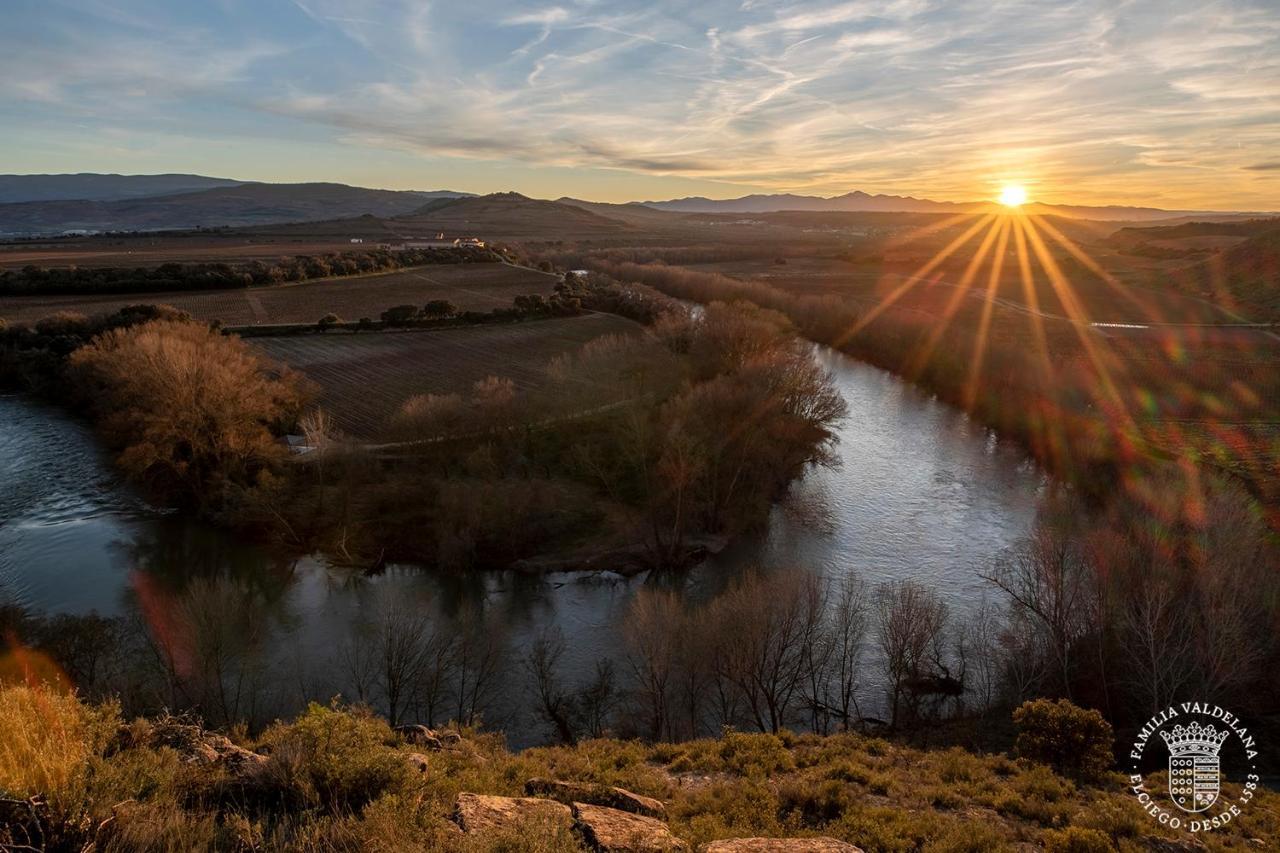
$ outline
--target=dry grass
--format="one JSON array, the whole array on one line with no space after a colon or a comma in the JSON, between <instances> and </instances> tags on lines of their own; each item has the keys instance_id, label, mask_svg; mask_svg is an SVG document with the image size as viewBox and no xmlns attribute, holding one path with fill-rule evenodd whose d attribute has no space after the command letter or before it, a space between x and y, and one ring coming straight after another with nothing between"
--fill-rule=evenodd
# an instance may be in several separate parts
<instances>
[{"instance_id":1,"label":"dry grass","mask_svg":"<svg viewBox=\"0 0 1280 853\"><path fill-rule=\"evenodd\" d=\"M12 687L0 694L0 783L9 793L58 795L66 800L67 812L87 816L62 837L114 851L201 849L513 851L555 853L583 850L578 837L554 826L523 825L518 833L480 839L463 836L448 820L459 791L520 796L524 781L534 776L617 785L666 801L673 832L693 844L726 837L831 835L872 851L928 851L942 853L1038 849L1073 851L1145 851L1155 838L1188 840L1152 821L1126 791L1124 778L1112 773L1095 785L1081 785L1027 760L948 749L924 751L861 735L728 735L686 743L652 745L609 739L511 754L498 737L466 730L460 747L430 754L427 772L407 771L403 756L416 748L401 742L383 720L358 711L314 706L297 720L277 724L247 746L270 750L269 770L254 787L238 786L221 768L184 766L171 749L132 745L146 740L138 735L108 751L104 732L114 731L114 709L84 707L68 695ZM1280 798L1263 789L1238 819L1199 840L1207 851L1264 849L1266 839L1280 838ZM1225 784L1226 796L1239 796L1238 785ZM151 724L140 721L132 729L141 736Z\"/></svg>"},{"instance_id":2,"label":"dry grass","mask_svg":"<svg viewBox=\"0 0 1280 853\"><path fill-rule=\"evenodd\" d=\"M57 809L67 808L82 792L90 759L101 750L116 718L114 706L86 706L69 693L44 688L36 689L10 687L0 690L0 792L9 797L24 798L42 794Z\"/></svg>"}]
</instances>

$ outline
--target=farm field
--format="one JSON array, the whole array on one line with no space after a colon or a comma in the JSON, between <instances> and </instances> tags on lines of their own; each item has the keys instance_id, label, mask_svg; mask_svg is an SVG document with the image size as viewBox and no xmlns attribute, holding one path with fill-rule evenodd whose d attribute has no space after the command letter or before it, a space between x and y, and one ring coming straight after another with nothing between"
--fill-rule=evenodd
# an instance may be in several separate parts
<instances>
[{"instance_id":1,"label":"farm field","mask_svg":"<svg viewBox=\"0 0 1280 853\"><path fill-rule=\"evenodd\" d=\"M616 315L594 314L510 324L461 327L436 330L253 338L251 342L272 357L302 372L321 387L319 403L347 435L366 439L379 437L387 421L409 397L419 394L465 392L476 382L492 375L509 379L524 390L547 382L545 368L552 358L603 335L633 333L641 327Z\"/></svg>"},{"instance_id":2,"label":"farm field","mask_svg":"<svg viewBox=\"0 0 1280 853\"><path fill-rule=\"evenodd\" d=\"M206 320L219 320L226 326L237 326L313 322L331 311L347 321L367 317L377 319L381 312L393 306L442 299L452 302L461 310L483 311L510 306L515 295L550 292L556 279L543 273L496 263L435 265L375 275L326 279L254 288L157 293L0 297L0 316L11 322L31 322L60 311L73 311L88 315L112 313L131 304L168 304Z\"/></svg>"},{"instance_id":3,"label":"farm field","mask_svg":"<svg viewBox=\"0 0 1280 853\"><path fill-rule=\"evenodd\" d=\"M0 269L18 269L29 264L52 268L66 266L148 268L167 263L236 263L258 260L266 262L297 255L318 255L366 250L375 247L378 241L399 241L395 238L380 235L362 244L351 244L349 239L270 237L239 239L209 237L136 237L77 241L71 240L41 243L20 243L0 244Z\"/></svg>"},{"instance_id":4,"label":"farm field","mask_svg":"<svg viewBox=\"0 0 1280 853\"><path fill-rule=\"evenodd\" d=\"M797 294L835 295L873 307L896 293L895 305L940 314L946 313L966 270L968 256L954 262L945 262L918 283L898 292L922 265L859 263L830 258L790 258L785 265L759 259L686 266L690 269L718 273L745 280L756 280ZM1124 283L1114 286L1094 276L1068 273L1072 294L1086 320L1095 322L1217 324L1239 322L1240 317L1208 301L1180 291L1169 279L1174 273L1134 269L1108 270ZM1023 307L1033 302L1022 279L1017 258L1011 253L1005 260L996 293L997 298ZM1033 259L1030 271L1038 310L1065 317L1070 312L1041 265ZM974 273L968 295L977 302L985 298L991 268L985 264Z\"/></svg>"}]
</instances>

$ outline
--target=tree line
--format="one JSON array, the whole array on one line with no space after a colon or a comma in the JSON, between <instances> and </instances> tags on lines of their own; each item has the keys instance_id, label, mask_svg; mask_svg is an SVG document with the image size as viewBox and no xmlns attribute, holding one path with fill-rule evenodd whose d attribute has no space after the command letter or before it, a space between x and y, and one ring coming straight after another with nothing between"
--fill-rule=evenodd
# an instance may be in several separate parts
<instances>
[{"instance_id":1,"label":"tree line","mask_svg":"<svg viewBox=\"0 0 1280 853\"><path fill-rule=\"evenodd\" d=\"M302 255L270 261L254 261L243 263L167 263L152 267L46 267L27 265L18 270L0 270L0 295L132 293L245 288L313 279L368 274L424 265L499 262L504 258L493 250L460 246L401 250L380 249L319 255Z\"/></svg>"}]
</instances>

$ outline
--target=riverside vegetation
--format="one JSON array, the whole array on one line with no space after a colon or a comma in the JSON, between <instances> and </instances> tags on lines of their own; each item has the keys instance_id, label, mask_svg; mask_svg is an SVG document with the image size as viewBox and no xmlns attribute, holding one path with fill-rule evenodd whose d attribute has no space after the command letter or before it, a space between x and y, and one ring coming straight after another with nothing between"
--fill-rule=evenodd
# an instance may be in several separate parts
<instances>
[{"instance_id":1,"label":"riverside vegetation","mask_svg":"<svg viewBox=\"0 0 1280 853\"><path fill-rule=\"evenodd\" d=\"M550 552L578 555L623 549L625 560L660 567L680 566L696 553L701 535L728 536L761 523L771 504L808 465L825 464L844 405L782 315L746 305L716 306L695 317L645 288L569 282L550 297L520 297L502 321L605 309L650 324L645 334L605 337L547 367L558 391L519 393L512 382L496 375L477 383L470 395L427 395L408 400L393 426L401 447L394 460L381 459L335 435L323 412L308 411L308 382L240 341L170 309L139 306L92 320L68 313L0 331L0 376L17 386L53 392L95 420L124 471L156 500L195 511L298 551L320 549L346 562L368 565L391 559L427 561L449 568L499 567ZM384 325L464 323L445 303L432 302L425 309L393 308L384 315ZM315 453L306 465L288 465L279 437L292 430L304 432ZM339 324L326 316L322 330Z\"/></svg>"}]
</instances>

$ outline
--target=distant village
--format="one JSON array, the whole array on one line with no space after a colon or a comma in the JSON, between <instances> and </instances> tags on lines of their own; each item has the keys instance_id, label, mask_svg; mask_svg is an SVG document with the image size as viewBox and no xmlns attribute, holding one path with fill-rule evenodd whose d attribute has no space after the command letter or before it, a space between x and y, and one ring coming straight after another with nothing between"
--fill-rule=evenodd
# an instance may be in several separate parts
<instances>
[{"instance_id":1,"label":"distant village","mask_svg":"<svg viewBox=\"0 0 1280 853\"><path fill-rule=\"evenodd\" d=\"M440 232L433 238L406 238L403 242L396 244L382 242L377 244L377 248L396 251L419 249L444 248L452 247L457 248L485 248L486 242L476 237L459 237L452 239L446 239L444 232ZM350 238L350 244L361 244L365 242L363 238Z\"/></svg>"}]
</instances>

